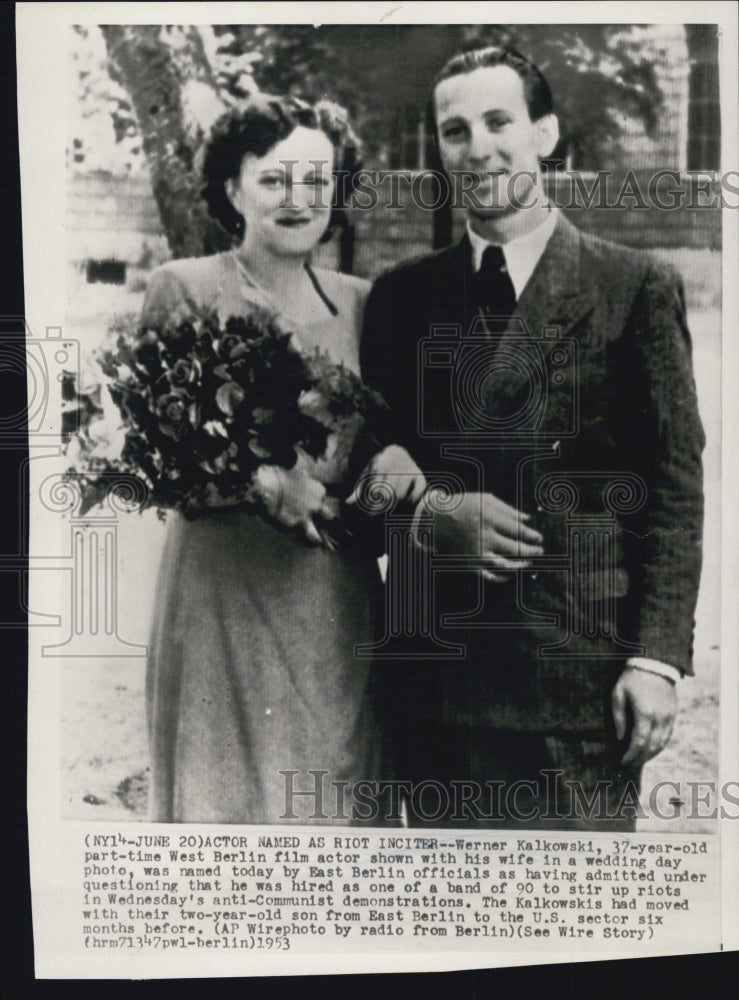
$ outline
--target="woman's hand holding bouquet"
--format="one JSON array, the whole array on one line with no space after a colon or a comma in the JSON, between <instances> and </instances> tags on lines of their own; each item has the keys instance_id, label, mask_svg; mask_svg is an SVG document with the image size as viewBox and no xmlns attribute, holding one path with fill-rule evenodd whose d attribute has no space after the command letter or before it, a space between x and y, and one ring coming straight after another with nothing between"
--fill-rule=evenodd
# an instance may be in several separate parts
<instances>
[{"instance_id":1,"label":"woman's hand holding bouquet","mask_svg":"<svg viewBox=\"0 0 739 1000\"><path fill-rule=\"evenodd\" d=\"M263 503L266 514L284 527L295 530L306 543L320 545L326 540L319 527L323 523L333 521L338 513L338 501L327 496L325 485L314 478L309 464L304 455L299 454L295 465L289 470L277 465L261 465L255 474L254 481L257 493Z\"/></svg>"}]
</instances>

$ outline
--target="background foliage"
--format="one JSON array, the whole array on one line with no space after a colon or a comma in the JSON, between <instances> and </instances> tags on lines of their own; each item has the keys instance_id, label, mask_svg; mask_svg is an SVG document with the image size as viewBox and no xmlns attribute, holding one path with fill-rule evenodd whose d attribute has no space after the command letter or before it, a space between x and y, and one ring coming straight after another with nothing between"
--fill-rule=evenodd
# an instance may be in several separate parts
<instances>
[{"instance_id":1,"label":"background foliage","mask_svg":"<svg viewBox=\"0 0 739 1000\"><path fill-rule=\"evenodd\" d=\"M553 88L563 136L553 159L573 158L578 168L599 166L609 142L619 135L624 114L642 121L648 135L657 123L663 101L655 66L661 58L658 42L631 26L591 25L460 26L284 25L221 25L213 27L108 25L101 28L76 27L72 49L72 124L67 158L75 170L106 170L116 175L148 171L165 233L175 257L219 250L225 236L209 222L198 195L198 162L210 124L225 107L243 102L256 90L279 94L294 94L310 101L328 97L346 106L364 143L365 166L410 166L402 158L415 155L414 164L429 162L428 150L416 149L429 80L450 55L462 47L497 42L512 44L531 57L543 70Z\"/></svg>"}]
</instances>

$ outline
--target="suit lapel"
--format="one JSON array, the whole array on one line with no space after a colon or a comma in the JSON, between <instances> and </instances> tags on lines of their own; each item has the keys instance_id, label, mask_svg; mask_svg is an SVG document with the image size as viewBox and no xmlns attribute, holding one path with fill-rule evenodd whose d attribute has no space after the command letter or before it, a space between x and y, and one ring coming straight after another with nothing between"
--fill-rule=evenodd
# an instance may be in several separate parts
<instances>
[{"instance_id":1,"label":"suit lapel","mask_svg":"<svg viewBox=\"0 0 739 1000\"><path fill-rule=\"evenodd\" d=\"M542 378L546 378L547 359L578 321L594 308L596 299L595 289L583 290L583 277L580 272L581 256L581 240L579 231L561 215L551 237L518 302L512 319L500 340L496 356L500 362L492 366L487 382L487 395L495 415L505 415L522 391L531 391L532 366L542 367Z\"/></svg>"},{"instance_id":2,"label":"suit lapel","mask_svg":"<svg viewBox=\"0 0 739 1000\"><path fill-rule=\"evenodd\" d=\"M439 254L435 261L435 270L432 274L432 283L428 290L429 317L435 322L442 320L445 324L452 320L462 324L462 337L467 333L466 326L472 305L472 290L473 272L471 247L466 235L461 241Z\"/></svg>"}]
</instances>

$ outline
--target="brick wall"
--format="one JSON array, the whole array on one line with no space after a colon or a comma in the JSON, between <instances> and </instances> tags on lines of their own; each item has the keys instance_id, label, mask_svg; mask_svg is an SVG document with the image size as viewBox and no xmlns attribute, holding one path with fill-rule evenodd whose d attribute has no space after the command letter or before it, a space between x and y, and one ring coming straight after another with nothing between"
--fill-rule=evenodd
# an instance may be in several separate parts
<instances>
[{"instance_id":1,"label":"brick wall","mask_svg":"<svg viewBox=\"0 0 739 1000\"><path fill-rule=\"evenodd\" d=\"M115 177L105 174L72 174L67 187L66 222L68 260L75 265L82 265L88 260L115 259L134 266L143 261L148 264L165 260L170 256L149 182L147 177Z\"/></svg>"}]
</instances>

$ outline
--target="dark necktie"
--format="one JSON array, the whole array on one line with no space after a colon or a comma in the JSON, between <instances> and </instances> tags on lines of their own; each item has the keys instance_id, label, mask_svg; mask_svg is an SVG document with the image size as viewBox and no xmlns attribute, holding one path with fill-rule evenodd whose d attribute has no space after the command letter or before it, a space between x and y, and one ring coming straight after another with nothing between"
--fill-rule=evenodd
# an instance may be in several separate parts
<instances>
[{"instance_id":1,"label":"dark necktie","mask_svg":"<svg viewBox=\"0 0 739 1000\"><path fill-rule=\"evenodd\" d=\"M515 309L516 301L515 290L507 269L503 252L500 246L490 245L484 250L480 269L474 276L474 290L475 304L481 314L485 316L485 325L489 334L500 334L507 328L508 322Z\"/></svg>"}]
</instances>

